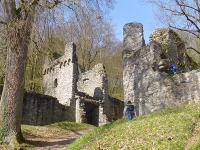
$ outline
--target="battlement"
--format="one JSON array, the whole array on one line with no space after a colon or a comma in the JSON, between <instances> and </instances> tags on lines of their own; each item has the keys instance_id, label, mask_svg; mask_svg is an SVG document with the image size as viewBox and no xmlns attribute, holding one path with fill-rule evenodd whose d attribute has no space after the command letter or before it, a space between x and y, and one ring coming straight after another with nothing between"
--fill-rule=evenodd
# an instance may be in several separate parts
<instances>
[{"instance_id":1,"label":"battlement","mask_svg":"<svg viewBox=\"0 0 200 150\"><path fill-rule=\"evenodd\" d=\"M45 95L49 95L57 98L59 102L65 105L69 106L72 101L70 101L74 98L76 87L76 83L78 71L77 66L76 47L74 43L68 43L65 48L65 52L63 56L51 62L47 60L45 62L43 72L43 81L45 89L44 90Z\"/></svg>"},{"instance_id":2,"label":"battlement","mask_svg":"<svg viewBox=\"0 0 200 150\"><path fill-rule=\"evenodd\" d=\"M70 63L76 63L77 59L76 52L76 45L73 43L67 43L65 47L65 51L64 55L60 57L52 62L50 61L48 57L46 58L45 63L43 69L43 75L45 75L49 73L53 73L55 70L55 68L60 68L61 70L63 66L64 67L68 65L69 67ZM70 46L71 44L71 48Z\"/></svg>"}]
</instances>

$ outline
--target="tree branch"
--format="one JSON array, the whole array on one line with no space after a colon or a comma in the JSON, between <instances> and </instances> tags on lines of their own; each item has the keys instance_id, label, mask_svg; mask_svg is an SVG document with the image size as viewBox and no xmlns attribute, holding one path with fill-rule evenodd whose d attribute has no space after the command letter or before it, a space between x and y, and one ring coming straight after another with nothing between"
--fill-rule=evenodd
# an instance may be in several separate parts
<instances>
[{"instance_id":1,"label":"tree branch","mask_svg":"<svg viewBox=\"0 0 200 150\"><path fill-rule=\"evenodd\" d=\"M194 0L197 7L198 12L200 12L200 9L199 0Z\"/></svg>"},{"instance_id":2,"label":"tree branch","mask_svg":"<svg viewBox=\"0 0 200 150\"><path fill-rule=\"evenodd\" d=\"M7 22L1 21L0 19L0 24L7 25Z\"/></svg>"},{"instance_id":3,"label":"tree branch","mask_svg":"<svg viewBox=\"0 0 200 150\"><path fill-rule=\"evenodd\" d=\"M32 5L36 5L39 1L40 0L32 0L29 5L31 6Z\"/></svg>"},{"instance_id":4,"label":"tree branch","mask_svg":"<svg viewBox=\"0 0 200 150\"><path fill-rule=\"evenodd\" d=\"M198 9L195 8L191 6L184 4L179 3L179 7L180 6L192 9L196 11L199 11L199 6Z\"/></svg>"},{"instance_id":5,"label":"tree branch","mask_svg":"<svg viewBox=\"0 0 200 150\"><path fill-rule=\"evenodd\" d=\"M170 9L163 6L162 7L163 9L172 13L175 15L178 15L183 16L187 15L187 16L192 18L199 22L200 22L200 18L197 18L197 17L187 13L184 14L183 12L178 12L180 11Z\"/></svg>"},{"instance_id":6,"label":"tree branch","mask_svg":"<svg viewBox=\"0 0 200 150\"><path fill-rule=\"evenodd\" d=\"M200 34L199 36L196 32L195 34L195 31L193 31L186 29L176 27L169 25L170 28L173 28L178 30L187 32L192 34L199 38L200 38Z\"/></svg>"},{"instance_id":7,"label":"tree branch","mask_svg":"<svg viewBox=\"0 0 200 150\"><path fill-rule=\"evenodd\" d=\"M178 6L180 7L181 11L188 21L194 25L200 34L200 29L196 23L192 20L189 18L189 17L180 4L178 0L176 0Z\"/></svg>"},{"instance_id":8,"label":"tree branch","mask_svg":"<svg viewBox=\"0 0 200 150\"><path fill-rule=\"evenodd\" d=\"M45 3L40 3L39 0L34 0L37 1L37 4L42 7L45 8L51 9L58 5L59 4L63 2L61 1L57 0L53 0L55 1L51 3L52 2L46 1L46 5Z\"/></svg>"},{"instance_id":9,"label":"tree branch","mask_svg":"<svg viewBox=\"0 0 200 150\"><path fill-rule=\"evenodd\" d=\"M192 47L187 47L187 49L191 49L195 51L196 53L200 54L200 52L194 48Z\"/></svg>"}]
</instances>

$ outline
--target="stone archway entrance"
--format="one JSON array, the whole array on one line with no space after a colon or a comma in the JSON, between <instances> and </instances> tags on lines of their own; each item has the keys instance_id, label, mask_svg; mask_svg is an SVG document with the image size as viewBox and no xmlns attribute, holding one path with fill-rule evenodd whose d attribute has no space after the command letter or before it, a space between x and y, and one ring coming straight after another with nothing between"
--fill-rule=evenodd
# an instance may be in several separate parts
<instances>
[{"instance_id":1,"label":"stone archway entrance","mask_svg":"<svg viewBox=\"0 0 200 150\"><path fill-rule=\"evenodd\" d=\"M99 120L99 106L96 104L91 103L87 102L85 104L85 109L86 117L85 115L86 119L86 123L91 124L97 126L98 126Z\"/></svg>"}]
</instances>

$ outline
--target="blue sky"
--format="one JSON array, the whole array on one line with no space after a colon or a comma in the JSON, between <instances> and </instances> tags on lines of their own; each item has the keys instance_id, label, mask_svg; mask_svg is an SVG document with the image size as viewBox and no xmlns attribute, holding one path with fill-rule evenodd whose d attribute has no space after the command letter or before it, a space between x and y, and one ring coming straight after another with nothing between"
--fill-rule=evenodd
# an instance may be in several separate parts
<instances>
[{"instance_id":1,"label":"blue sky","mask_svg":"<svg viewBox=\"0 0 200 150\"><path fill-rule=\"evenodd\" d=\"M148 42L148 38L154 29L159 27L159 23L158 25L154 13L157 10L153 6L149 4L145 4L144 0L115 0L116 2L114 9L110 11L110 16L112 20L113 26L114 24L114 29L118 39L122 41L123 39L123 27L126 23L135 22L139 22L143 24L145 40L145 42Z\"/></svg>"}]
</instances>

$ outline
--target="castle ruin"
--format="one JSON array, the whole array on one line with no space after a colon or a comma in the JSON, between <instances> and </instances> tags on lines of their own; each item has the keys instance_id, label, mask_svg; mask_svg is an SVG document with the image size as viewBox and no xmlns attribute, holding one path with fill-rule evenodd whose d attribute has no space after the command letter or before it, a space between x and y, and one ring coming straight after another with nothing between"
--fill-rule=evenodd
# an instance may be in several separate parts
<instances>
[{"instance_id":1,"label":"castle ruin","mask_svg":"<svg viewBox=\"0 0 200 150\"><path fill-rule=\"evenodd\" d=\"M150 45L145 45L143 34L143 26L139 23L134 22L124 25L124 40L123 63L123 73L124 95L125 102L130 101L134 102L137 110L137 115L141 115L149 113L158 110L183 104L187 104L191 103L200 102L200 70L191 70L190 62L186 54L185 44L180 38L173 30L169 29L158 29L154 31L150 38ZM161 62L165 62L167 65L174 64L178 65L177 74L173 75L166 70L162 70L158 67Z\"/></svg>"},{"instance_id":2,"label":"castle ruin","mask_svg":"<svg viewBox=\"0 0 200 150\"><path fill-rule=\"evenodd\" d=\"M67 119L68 121L83 122L91 124L98 126L105 124L112 120L117 118L122 117L123 103L112 98L108 96L108 83L106 74L104 66L101 64L97 64L93 69L83 73L79 73L76 52L76 47L74 43L68 43L65 48L65 51L63 56L51 62L46 59L44 66L43 74L44 90L44 94L54 97L59 101L59 103L67 107L71 116ZM121 110L119 113L118 109Z\"/></svg>"}]
</instances>

